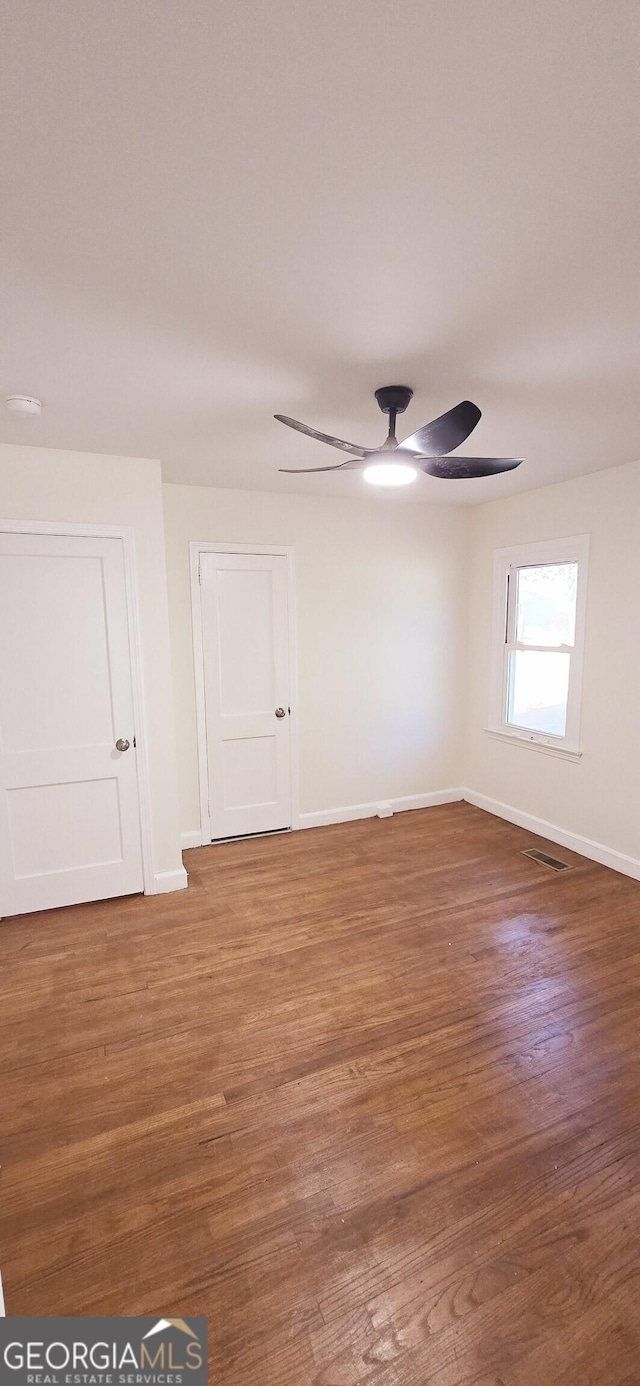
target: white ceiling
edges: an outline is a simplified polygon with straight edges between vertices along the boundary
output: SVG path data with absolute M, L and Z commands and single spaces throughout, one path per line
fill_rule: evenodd
M 367 486 L 357 474 L 304 479 L 279 477 L 277 467 L 341 462 L 345 456 L 291 433 L 271 419 L 276 410 L 361 443 L 381 443 L 386 429 L 371 392 L 382 383 L 407 383 L 416 391 L 401 437 L 466 396 L 478 402 L 484 417 L 462 452 L 527 455 L 526 465 L 510 476 L 461 484 L 420 478 L 410 498 L 473 503 L 640 458 L 639 106 L 640 5 L 630 0 L 190 0 L 4 0 L 3 225 L 7 278 L 0 362 L 0 393 L 31 392 L 45 401 L 41 419 L 25 425 L 2 417 L 0 440 L 161 458 L 165 479 L 200 484 L 357 495 Z

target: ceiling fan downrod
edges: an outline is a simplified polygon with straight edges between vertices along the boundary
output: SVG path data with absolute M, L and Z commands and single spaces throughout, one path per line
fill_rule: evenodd
M 389 418 L 389 432 L 383 448 L 392 450 L 399 446 L 395 431 L 397 415 L 405 411 L 413 395 L 413 391 L 409 387 L 403 386 L 390 386 L 378 388 L 375 392 L 375 397 L 382 412 L 387 414 Z

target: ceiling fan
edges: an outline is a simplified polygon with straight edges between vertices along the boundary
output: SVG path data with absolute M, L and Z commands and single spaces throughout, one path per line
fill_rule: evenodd
M 278 469 L 291 475 L 340 470 L 362 469 L 366 481 L 383 486 L 405 485 L 417 479 L 418 469 L 432 476 L 448 479 L 462 479 L 488 476 L 514 469 L 521 464 L 524 458 L 500 458 L 450 457 L 446 455 L 465 441 L 481 418 L 481 410 L 470 401 L 463 401 L 398 444 L 395 434 L 396 416 L 406 410 L 414 392 L 407 386 L 387 386 L 374 391 L 380 410 L 389 415 L 389 431 L 386 441 L 378 448 L 361 447 L 318 431 L 287 416 L 275 414 L 277 420 L 302 433 L 351 454 L 348 460 L 331 466 L 299 469 Z

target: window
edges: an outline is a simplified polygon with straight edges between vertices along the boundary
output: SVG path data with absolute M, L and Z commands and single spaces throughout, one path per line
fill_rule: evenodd
M 571 756 L 579 755 L 580 698 L 586 598 L 588 535 L 568 539 L 496 551 L 492 701 L 489 732 Z

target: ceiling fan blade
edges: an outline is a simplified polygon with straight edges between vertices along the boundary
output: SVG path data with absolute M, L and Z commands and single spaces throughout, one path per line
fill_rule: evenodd
M 315 439 L 345 451 L 359 457 L 367 450 L 337 438 L 314 429 L 287 416 L 276 414 L 275 419 L 294 429 Z
M 470 401 L 463 401 L 407 438 L 399 444 L 397 451 L 421 456 L 438 457 L 451 451 L 462 444 L 476 426 L 481 416 L 481 410 Z
M 360 455 L 357 459 L 349 459 L 342 463 L 329 466 L 312 468 L 296 469 L 279 468 L 279 472 L 290 474 L 309 474 L 321 472 L 331 472 L 335 470 L 355 469 L 359 469 L 366 460 L 364 456 Z
M 458 457 L 413 458 L 423 472 L 429 475 L 445 479 L 464 479 L 490 476 L 515 469 L 523 462 L 524 458 L 476 458 Z

